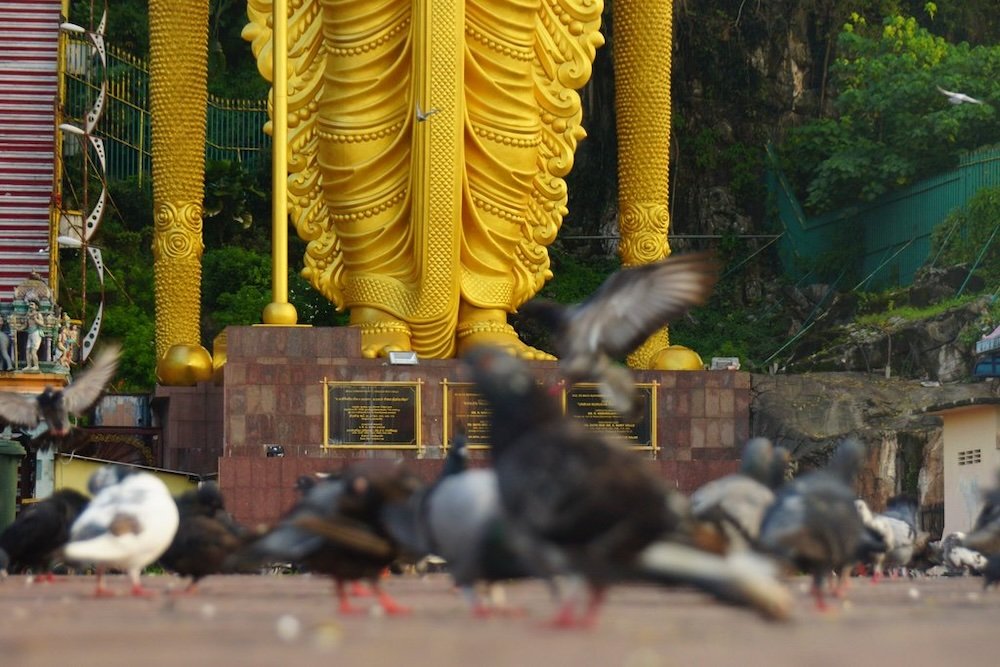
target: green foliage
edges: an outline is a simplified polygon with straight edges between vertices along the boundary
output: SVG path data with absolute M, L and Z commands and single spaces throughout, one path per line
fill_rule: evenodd
M 806 205 L 813 213 L 860 201 L 869 201 L 889 191 L 955 166 L 961 153 L 1000 140 L 1000 123 L 996 109 L 1000 102 L 1000 46 L 970 47 L 967 43 L 951 44 L 920 26 L 914 18 L 897 15 L 887 17 L 880 26 L 870 26 L 862 16 L 854 15 L 838 37 L 838 56 L 831 70 L 833 82 L 839 93 L 835 100 L 836 118 L 822 118 L 791 131 L 781 151 L 790 180 L 805 197 Z M 987 103 L 951 105 L 937 87 L 969 94 Z
M 269 251 L 270 230 L 267 222 L 270 218 L 270 162 L 266 161 L 255 171 L 248 171 L 244 165 L 236 161 L 220 160 L 207 162 L 205 175 L 204 222 L 205 242 L 208 247 L 221 247 L 232 244 Z M 264 220 L 263 224 L 253 225 L 255 219 Z
M 986 280 L 987 284 L 996 285 L 1000 280 L 1000 236 L 997 232 L 1000 219 L 1000 185 L 980 189 L 964 206 L 953 211 L 933 231 L 931 239 L 931 257 L 936 257 L 937 265 L 955 265 L 966 264 L 970 266 L 978 260 L 977 273 Z

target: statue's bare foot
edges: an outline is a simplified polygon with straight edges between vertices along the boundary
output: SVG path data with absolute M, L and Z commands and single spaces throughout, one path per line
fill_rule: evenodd
M 367 307 L 351 309 L 351 326 L 358 327 L 361 331 L 361 350 L 363 358 L 372 358 L 387 357 L 390 351 L 411 351 L 411 330 L 406 323 L 381 310 Z
M 491 318 L 485 319 L 471 319 L 460 322 L 456 330 L 457 340 L 457 356 L 463 356 L 470 350 L 478 346 L 487 345 L 500 348 L 519 358 L 527 360 L 555 360 L 554 356 L 524 343 L 519 339 L 515 331 L 505 320 L 504 316 L 499 320 Z

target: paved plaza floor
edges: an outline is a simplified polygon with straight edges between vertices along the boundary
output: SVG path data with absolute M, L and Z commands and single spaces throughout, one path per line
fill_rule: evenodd
M 386 590 L 413 611 L 404 617 L 387 617 L 373 612 L 344 617 L 337 612 L 328 579 L 306 575 L 250 575 L 207 578 L 196 596 L 172 596 L 185 582 L 169 576 L 148 576 L 148 586 L 160 592 L 156 598 L 92 599 L 93 576 L 72 576 L 53 583 L 34 583 L 20 575 L 0 582 L 0 663 L 3 667 L 211 665 L 227 666 L 492 666 L 561 667 L 565 666 L 652 667 L 718 665 L 776 665 L 859 667 L 865 665 L 959 667 L 1000 664 L 1000 591 L 983 592 L 979 578 L 930 578 L 884 581 L 876 585 L 854 578 L 846 602 L 834 601 L 829 612 L 817 612 L 809 598 L 805 578 L 788 582 L 797 602 L 791 622 L 772 623 L 742 609 L 723 606 L 692 590 L 626 586 L 613 589 L 598 625 L 593 630 L 554 630 L 544 626 L 553 609 L 546 586 L 532 581 L 507 586 L 507 601 L 525 612 L 521 616 L 474 619 L 444 573 L 420 576 L 408 574 L 386 578 Z M 127 589 L 124 577 L 110 577 L 112 587 Z M 364 597 L 357 604 L 371 605 Z

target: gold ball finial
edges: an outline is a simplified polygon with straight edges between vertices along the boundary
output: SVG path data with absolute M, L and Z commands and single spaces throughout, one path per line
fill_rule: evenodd
M 166 354 L 158 361 L 156 369 L 157 379 L 160 384 L 167 386 L 193 386 L 200 382 L 212 380 L 213 374 L 213 366 L 212 357 L 206 349 L 196 344 L 175 344 L 169 348 Z
M 293 325 L 297 324 L 297 312 L 295 308 L 291 303 L 285 302 L 270 302 L 264 309 L 262 319 L 264 324 L 273 325 Z
M 670 345 L 656 354 L 653 358 L 651 364 L 651 369 L 666 370 L 681 370 L 685 371 L 698 370 L 704 370 L 704 363 L 700 356 L 694 351 L 684 346 L 676 345 Z

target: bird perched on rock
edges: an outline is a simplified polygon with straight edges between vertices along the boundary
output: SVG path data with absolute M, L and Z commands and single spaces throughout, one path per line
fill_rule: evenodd
M 854 503 L 856 496 L 852 488 L 863 458 L 864 447 L 857 440 L 848 439 L 838 447 L 826 468 L 807 473 L 787 483 L 778 491 L 774 504 L 768 509 L 761 524 L 759 546 L 813 577 L 812 591 L 819 609 L 825 609 L 823 587 L 831 571 L 840 575 L 838 592 L 842 592 L 848 571 L 864 548 L 869 536 Z
M 176 499 L 179 517 L 178 529 L 171 544 L 158 560 L 164 568 L 179 575 L 192 578 L 186 592 L 194 592 L 200 580 L 209 575 L 235 571 L 226 566 L 227 559 L 252 538 L 251 533 L 237 524 L 225 510 L 223 497 L 216 482 L 202 482 L 197 489 L 186 492 Z
M 420 481 L 404 466 L 378 461 L 350 465 L 336 478 L 319 480 L 305 492 L 304 497 L 267 533 L 236 554 L 230 562 L 234 564 L 273 561 L 290 561 L 301 565 L 314 572 L 333 577 L 342 614 L 359 611 L 349 602 L 345 583 L 360 580 L 368 580 L 383 610 L 390 614 L 406 613 L 406 609 L 395 602 L 379 585 L 380 573 L 399 556 L 399 548 L 379 520 L 384 503 L 399 503 L 420 488 Z
M 757 542 L 761 522 L 766 511 L 774 501 L 776 489 L 783 483 L 785 471 L 789 458 L 789 452 L 783 447 L 776 447 L 766 438 L 759 437 L 749 440 L 743 448 L 740 471 L 711 481 L 695 491 L 691 496 L 691 512 L 696 520 L 713 523 L 724 535 L 729 549 L 752 549 Z
M 47 387 L 39 395 L 31 396 L 10 392 L 0 392 L 0 418 L 12 424 L 33 429 L 42 421 L 46 423 L 49 435 L 56 440 L 62 439 L 69 435 L 71 429 L 70 416 L 80 416 L 95 404 L 114 375 L 120 354 L 120 349 L 116 344 L 103 347 L 91 366 L 79 374 L 69 385 L 62 389 Z M 43 446 L 46 450 L 50 443 L 46 441 Z
M 17 573 L 29 570 L 35 573 L 47 572 L 53 558 L 69 539 L 70 527 L 89 502 L 86 496 L 72 489 L 59 489 L 47 498 L 24 508 L 15 519 L 0 535 L 0 576 L 5 576 L 8 571 Z
M 439 478 L 401 503 L 388 503 L 383 511 L 384 521 L 390 533 L 406 550 L 419 557 L 434 555 L 444 559 L 448 570 L 475 615 L 486 616 L 494 611 L 487 600 L 478 595 L 475 584 L 483 582 L 490 584 L 504 580 L 530 577 L 533 573 L 519 558 L 508 543 L 508 533 L 500 502 L 496 473 L 492 468 L 467 469 L 467 456 L 464 437 L 457 437 L 447 456 Z
M 146 596 L 152 593 L 141 586 L 141 570 L 157 560 L 171 544 L 178 527 L 178 511 L 175 502 L 165 484 L 153 474 L 117 465 L 109 465 L 99 468 L 87 483 L 94 498 L 72 525 L 69 541 L 64 548 L 65 558 L 75 562 L 97 565 L 97 584 L 95 595 L 99 597 L 114 595 L 103 584 L 103 573 L 106 568 L 125 570 L 131 581 L 131 595 Z
M 855 500 L 855 504 L 864 525 L 877 533 L 885 544 L 885 551 L 879 550 L 873 554 L 872 580 L 878 582 L 887 568 L 907 568 L 913 558 L 917 539 L 916 516 L 918 505 L 915 499 L 904 496 L 897 496 L 888 500 L 886 512 L 880 514 L 873 513 L 867 503 L 860 498 Z
M 948 102 L 953 105 L 960 105 L 965 103 L 984 104 L 984 102 L 963 93 L 950 91 L 944 89 L 937 85 L 937 90 L 948 98 Z
M 658 329 L 707 300 L 718 278 L 719 264 L 710 253 L 690 253 L 671 256 L 663 260 L 620 270 L 608 278 L 595 293 L 579 304 L 567 306 L 542 299 L 531 300 L 520 307 L 519 312 L 537 320 L 551 329 L 562 372 L 569 382 L 597 381 L 604 400 L 623 416 L 633 414 L 636 407 L 635 388 L 630 371 L 615 360 L 622 360 Z
M 466 357 L 477 391 L 491 406 L 490 440 L 501 505 L 508 525 L 510 545 L 539 577 L 568 576 L 578 585 L 586 583 L 589 595 L 583 614 L 578 613 L 576 595 L 567 598 L 554 620 L 556 626 L 590 625 L 595 619 L 608 585 L 626 579 L 692 584 L 721 598 L 753 606 L 768 616 L 784 617 L 790 603 L 785 589 L 765 572 L 760 561 L 749 558 L 739 563 L 694 549 L 687 544 L 690 521 L 687 499 L 669 489 L 647 463 L 610 435 L 591 429 L 564 415 L 556 397 L 537 383 L 526 364 L 503 350 L 485 347 L 472 350 Z

